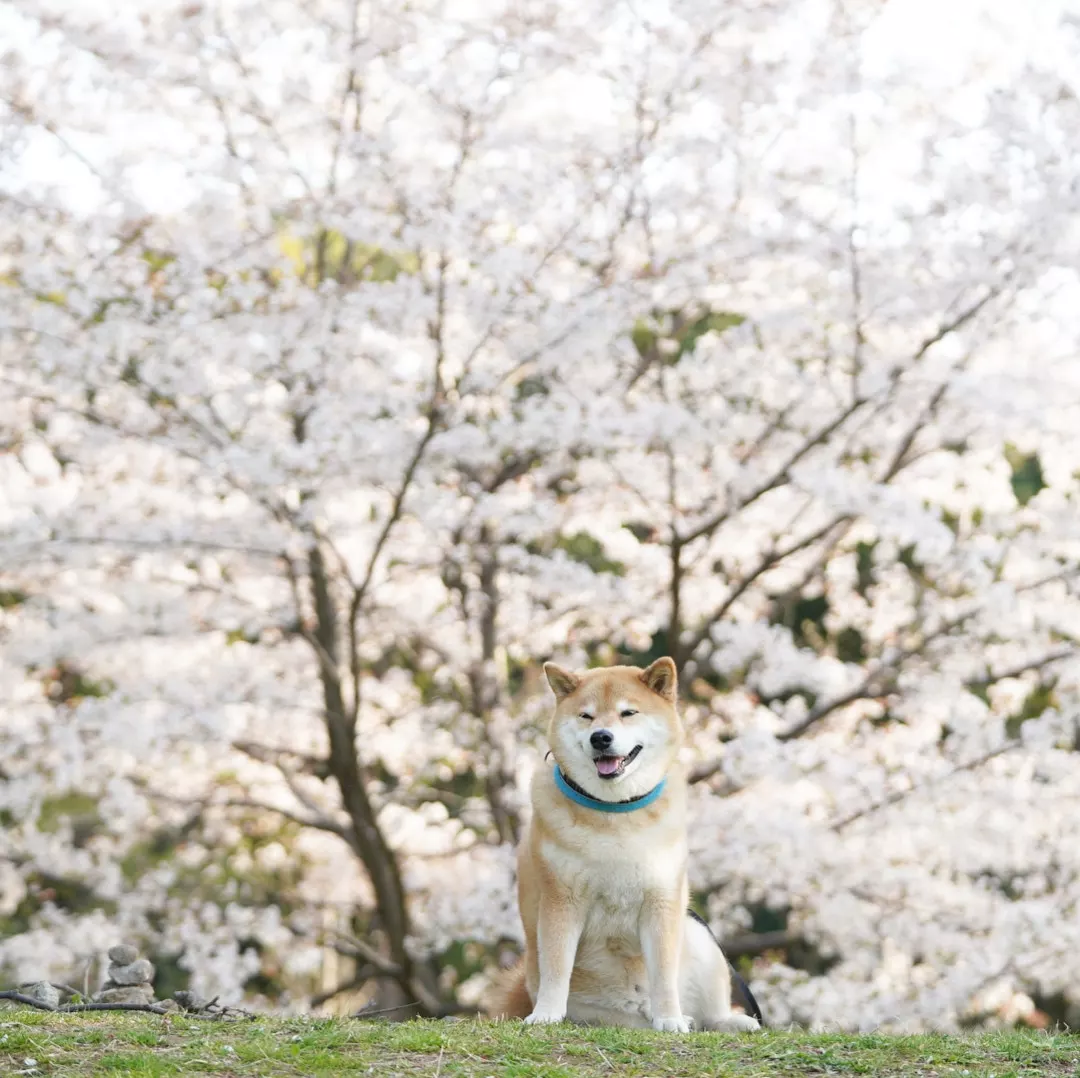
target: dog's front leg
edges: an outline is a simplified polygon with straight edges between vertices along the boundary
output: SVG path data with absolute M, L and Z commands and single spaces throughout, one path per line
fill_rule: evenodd
M 582 913 L 565 896 L 555 895 L 542 899 L 539 907 L 537 926 L 537 942 L 539 981 L 533 1012 L 524 1021 L 529 1024 L 546 1024 L 562 1021 L 566 1014 L 571 978 L 579 940 L 583 929 Z
M 640 932 L 642 952 L 649 981 L 653 1029 L 665 1031 L 689 1032 L 689 1024 L 682 1013 L 678 985 L 685 903 L 680 902 L 672 895 L 651 895 L 646 897 L 641 913 Z

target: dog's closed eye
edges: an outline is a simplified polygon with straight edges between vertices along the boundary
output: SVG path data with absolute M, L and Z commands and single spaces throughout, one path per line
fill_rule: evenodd
M 632 717 L 638 713 L 635 709 L 628 708 L 624 709 L 620 712 L 621 717 L 626 718 Z
M 593 719 L 593 715 L 586 711 L 580 713 L 579 717 L 586 720 L 590 721 Z

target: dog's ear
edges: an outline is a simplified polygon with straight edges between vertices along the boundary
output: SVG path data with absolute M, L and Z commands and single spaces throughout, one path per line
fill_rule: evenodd
M 580 678 L 574 674 L 553 663 L 549 662 L 544 664 L 543 669 L 548 682 L 557 699 L 560 700 L 571 694 L 580 685 Z
M 641 679 L 648 688 L 670 702 L 675 703 L 677 695 L 677 669 L 671 657 L 664 657 L 655 661 L 641 673 Z

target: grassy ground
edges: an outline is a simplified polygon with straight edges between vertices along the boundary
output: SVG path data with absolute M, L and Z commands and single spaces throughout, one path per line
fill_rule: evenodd
M 536 1031 L 517 1023 L 434 1022 L 378 1023 L 349 1020 L 268 1019 L 232 1025 L 145 1015 L 56 1015 L 0 1008 L 0 1075 L 124 1076 L 199 1075 L 264 1077 L 355 1075 L 454 1078 L 577 1078 L 726 1078 L 846 1075 L 997 1078 L 1080 1076 L 1080 1036 L 1010 1033 L 965 1038 L 814 1035 L 774 1032 L 757 1035 L 693 1034 L 684 1036 L 562 1026 Z

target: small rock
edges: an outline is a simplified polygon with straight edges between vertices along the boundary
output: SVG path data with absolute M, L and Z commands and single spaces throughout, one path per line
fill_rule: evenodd
M 60 1002 L 60 991 L 50 983 L 42 981 L 33 984 L 25 989 L 25 994 L 41 1003 L 54 1007 L 58 1007 Z
M 193 992 L 185 990 L 180 990 L 174 993 L 174 999 L 179 1006 L 184 1009 L 190 1011 L 202 1011 L 206 1009 L 209 1001 Z
M 124 986 L 146 984 L 152 982 L 154 975 L 154 966 L 146 959 L 138 959 L 126 965 L 110 965 L 108 972 L 109 979 L 112 984 L 119 986 Z
M 167 999 L 160 1001 L 158 1005 L 164 1010 L 171 1013 L 175 1013 L 181 1010 L 180 1005 L 173 999 Z
M 108 950 L 108 957 L 113 964 L 119 966 L 126 966 L 135 962 L 139 956 L 138 951 L 133 945 L 127 944 L 119 944 L 112 947 Z
M 106 988 L 100 992 L 94 997 L 96 1002 L 107 1003 L 131 1003 L 148 1004 L 154 1002 L 153 989 L 148 985 L 135 985 L 137 986 Z

